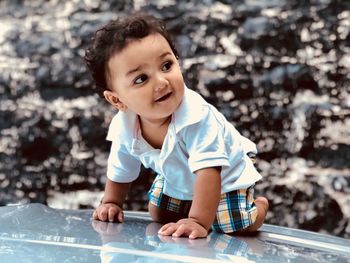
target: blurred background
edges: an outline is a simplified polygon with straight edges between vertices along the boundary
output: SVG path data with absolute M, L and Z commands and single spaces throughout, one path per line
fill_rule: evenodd
M 47 1 L 41 0 L 24 1 L 2 0 L 0 4 L 0 205 L 37 202 L 58 208 L 91 208 L 97 206 L 101 198 L 105 180 L 106 162 L 110 145 L 105 139 L 109 122 L 117 112 L 94 93 L 91 81 L 82 58 L 94 31 L 110 20 L 134 11 L 143 10 L 165 20 L 176 41 L 187 86 L 197 91 L 213 104 L 234 124 L 239 131 L 257 144 L 259 151 L 257 166 L 264 178 L 257 186 L 257 194 L 266 196 L 270 202 L 267 223 L 321 232 L 350 238 L 350 6 L 349 1 L 313 0 L 306 1 L 268 0 L 177 1 L 113 0 L 108 1 L 78 0 Z M 143 169 L 139 178 L 134 184 L 124 208 L 134 210 L 147 210 L 146 192 L 154 177 L 153 172 Z

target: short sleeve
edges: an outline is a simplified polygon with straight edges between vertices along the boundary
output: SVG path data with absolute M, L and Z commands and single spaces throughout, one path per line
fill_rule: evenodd
M 257 149 L 256 144 L 252 142 L 252 141 L 247 138 L 243 136 L 241 136 L 241 142 L 244 152 L 247 154 L 251 153 L 252 154 L 256 155 L 258 153 Z
M 122 144 L 117 141 L 113 141 L 112 144 L 108 160 L 107 173 L 107 177 L 112 181 L 122 183 L 126 183 L 134 181 L 138 177 L 140 170 L 141 162 L 131 155 L 124 144 Z
M 209 108 L 210 107 L 205 107 L 206 109 L 203 118 L 198 122 L 187 127 L 182 130 L 182 135 L 189 155 L 188 164 L 192 173 L 200 169 L 211 167 L 225 166 L 229 166 L 229 158 L 225 147 L 224 138 L 224 131 L 215 116 Z

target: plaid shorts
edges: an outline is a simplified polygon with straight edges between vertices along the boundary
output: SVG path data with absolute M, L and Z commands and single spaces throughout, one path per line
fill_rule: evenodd
M 212 226 L 212 229 L 218 232 L 225 233 L 230 233 L 244 229 L 251 225 L 255 222 L 257 215 L 257 209 L 254 200 L 254 185 L 246 189 L 235 190 L 227 193 L 221 194 L 219 205 L 214 222 Z M 177 213 L 184 217 L 187 217 L 191 206 L 192 200 L 181 200 L 168 196 L 163 193 L 164 177 L 160 175 L 157 175 L 148 193 L 150 203 L 162 209 Z

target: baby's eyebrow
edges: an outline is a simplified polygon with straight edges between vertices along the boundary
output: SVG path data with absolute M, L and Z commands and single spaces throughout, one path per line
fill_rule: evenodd
M 126 74 L 126 76 L 128 76 L 134 73 L 135 72 L 140 71 L 138 70 L 142 70 L 140 69 L 143 67 L 139 66 L 134 69 L 129 70 Z
M 126 76 L 128 76 L 136 72 L 141 70 L 142 68 L 141 64 L 140 66 L 137 67 L 128 71 L 126 74 Z M 168 51 L 167 51 L 163 53 L 159 56 L 159 59 L 162 59 L 168 55 L 171 55 L 172 53 Z
M 168 51 L 163 53 L 158 57 L 161 59 L 167 56 L 167 55 L 171 55 L 172 53 Z

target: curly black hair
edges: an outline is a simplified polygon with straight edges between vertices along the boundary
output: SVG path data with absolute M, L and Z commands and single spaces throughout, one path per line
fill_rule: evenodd
M 178 53 L 174 44 L 167 30 L 164 22 L 150 15 L 141 13 L 136 13 L 124 19 L 118 19 L 110 21 L 109 23 L 96 31 L 92 39 L 92 45 L 86 49 L 84 58 L 87 66 L 92 76 L 95 83 L 95 88 L 98 94 L 102 97 L 105 90 L 111 90 L 108 88 L 107 77 L 108 63 L 111 56 L 123 50 L 130 41 L 144 38 L 151 34 L 158 33 L 162 35 L 168 42 L 176 58 L 178 58 Z

